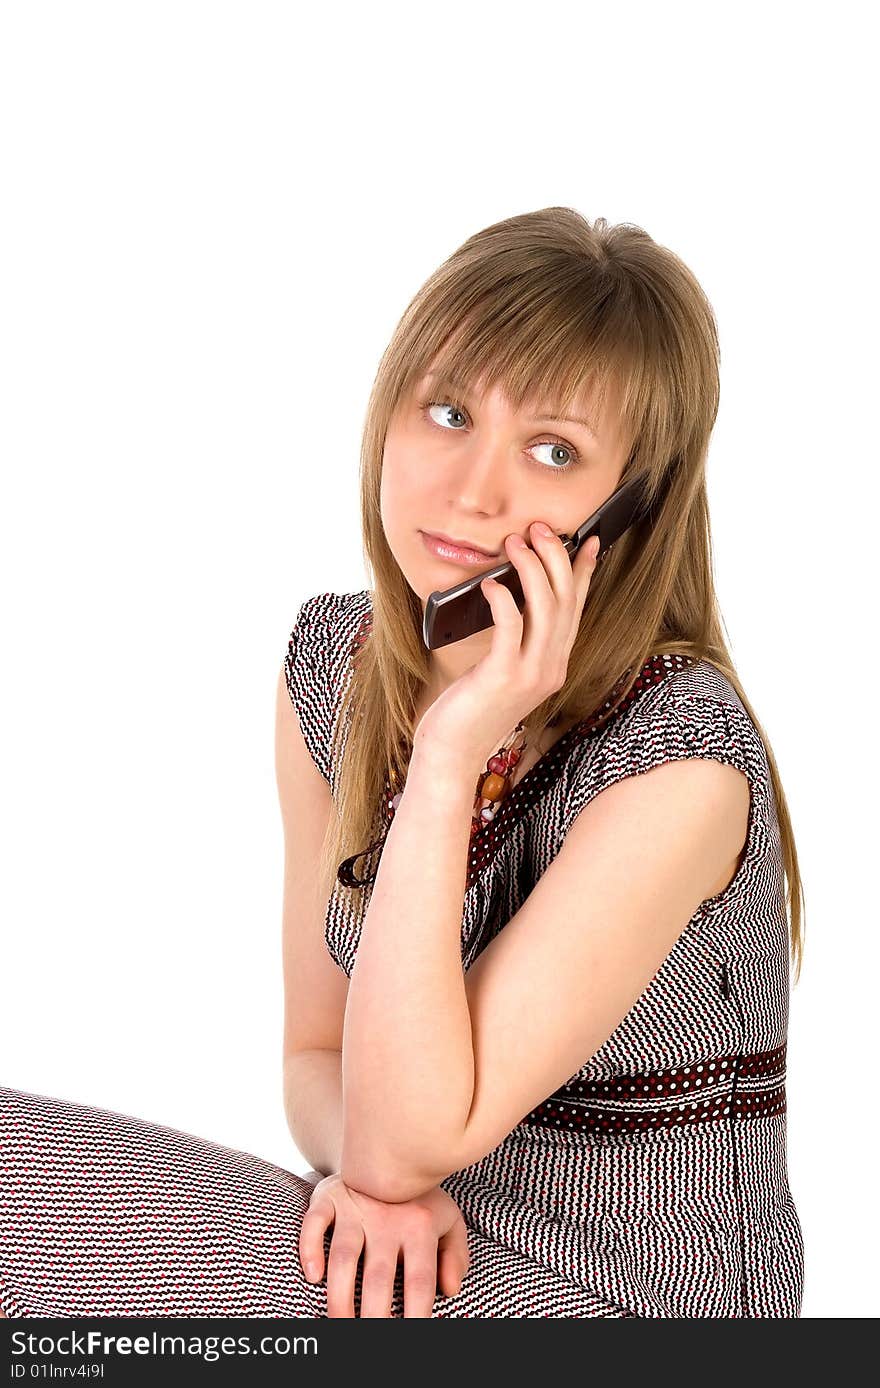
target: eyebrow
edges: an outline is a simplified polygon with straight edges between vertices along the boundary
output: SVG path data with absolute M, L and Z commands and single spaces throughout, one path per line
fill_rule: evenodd
M 561 422 L 575 424 L 584 427 L 598 443 L 599 436 L 594 422 L 586 418 L 574 416 L 547 414 L 530 416 L 532 423 L 544 423 Z M 444 377 L 440 382 L 463 395 L 467 394 L 468 387 Z M 425 377 L 434 380 L 441 379 L 441 373 L 432 371 L 425 372 Z

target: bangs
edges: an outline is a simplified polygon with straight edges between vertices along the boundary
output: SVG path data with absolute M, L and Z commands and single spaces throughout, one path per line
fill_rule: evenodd
M 431 389 L 443 393 L 443 399 L 462 407 L 466 398 L 499 387 L 516 410 L 526 409 L 536 417 L 579 417 L 601 440 L 603 417 L 609 398 L 614 402 L 622 435 L 635 440 L 643 427 L 652 390 L 632 322 L 620 309 L 619 300 L 599 306 L 592 312 L 574 316 L 564 301 L 545 294 L 532 302 L 519 300 L 513 318 L 490 296 L 462 319 L 449 304 L 435 316 L 432 339 L 439 344 L 432 352 L 429 344 L 407 373 L 405 391 L 410 394 L 424 377 L 431 378 Z

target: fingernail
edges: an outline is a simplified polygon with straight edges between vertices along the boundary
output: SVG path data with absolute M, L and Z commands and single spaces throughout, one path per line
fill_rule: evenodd
M 541 535 L 550 536 L 554 533 L 548 525 L 542 522 L 537 522 L 534 527 Z
M 600 539 L 598 535 L 594 535 L 588 542 L 587 548 L 591 558 L 595 558 L 598 552 L 600 545 Z
M 307 1279 L 311 1282 L 318 1280 L 319 1272 L 319 1265 L 312 1261 L 310 1261 L 305 1264 L 305 1274 Z

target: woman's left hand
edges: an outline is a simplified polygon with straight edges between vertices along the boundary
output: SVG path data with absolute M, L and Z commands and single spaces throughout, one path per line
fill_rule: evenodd
M 446 761 L 450 754 L 477 777 L 514 727 L 565 682 L 569 659 L 596 564 L 593 549 L 599 547 L 596 538 L 581 547 L 573 563 L 556 533 L 543 534 L 536 522 L 529 527 L 530 549 L 521 536 L 508 536 L 505 542 L 506 554 L 518 572 L 525 600 L 522 614 L 507 587 L 487 580 L 480 586 L 491 608 L 494 622 L 491 650 L 437 698 L 420 721 L 414 736 L 414 756 L 419 748 L 440 748 Z

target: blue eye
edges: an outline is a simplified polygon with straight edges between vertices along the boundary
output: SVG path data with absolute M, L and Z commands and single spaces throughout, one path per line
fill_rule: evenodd
M 555 474 L 563 473 L 578 465 L 580 461 L 579 456 L 573 446 L 566 441 L 556 437 L 551 437 L 533 444 L 531 448 L 546 447 L 566 450 L 571 456 L 571 461 L 562 463 L 549 467 L 545 465 L 540 465 L 545 472 L 549 471 Z M 429 413 L 431 409 L 451 410 L 461 415 L 467 415 L 462 405 L 454 401 L 443 401 L 429 400 L 420 403 L 420 409 L 422 413 L 435 427 L 442 428 L 447 426 L 435 424 Z

